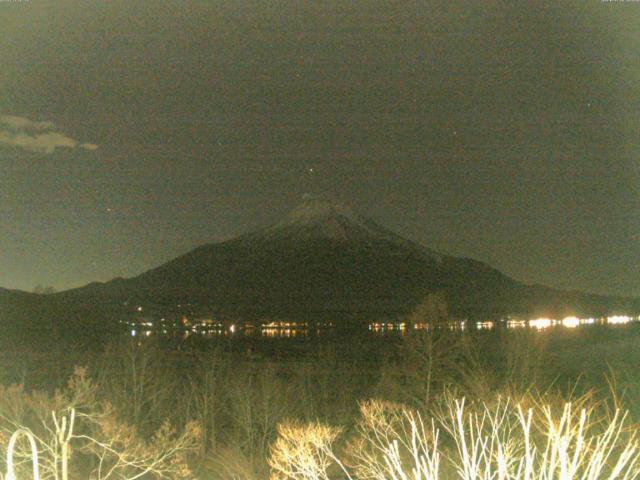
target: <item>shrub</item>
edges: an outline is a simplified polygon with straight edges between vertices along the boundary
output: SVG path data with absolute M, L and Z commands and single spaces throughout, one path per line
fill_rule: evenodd
M 464 399 L 460 400 L 445 395 L 441 400 L 441 408 L 435 411 L 429 422 L 424 422 L 422 413 L 402 405 L 373 401 L 361 403 L 361 417 L 355 437 L 350 441 L 347 476 L 360 479 L 383 480 L 431 480 L 441 478 L 458 478 L 464 480 L 560 480 L 633 479 L 640 475 L 640 449 L 635 428 L 628 428 L 625 414 L 618 409 L 612 413 L 590 397 L 577 399 L 578 407 L 569 401 L 559 410 L 531 398 L 527 407 L 508 399 L 496 398 L 494 402 L 467 405 Z M 337 436 L 338 430 L 311 424 L 307 426 L 288 425 L 279 430 L 280 435 L 273 449 L 270 463 L 276 479 L 326 479 L 330 464 L 343 465 L 332 448 Z

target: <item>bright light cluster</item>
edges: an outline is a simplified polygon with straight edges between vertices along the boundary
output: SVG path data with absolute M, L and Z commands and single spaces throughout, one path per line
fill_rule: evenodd
M 526 322 L 523 320 L 508 320 L 507 324 L 508 328 L 521 328 L 526 326 Z
M 477 328 L 481 330 L 489 330 L 493 329 L 495 325 L 493 321 L 484 321 L 482 322 L 478 322 L 477 324 Z
M 625 324 L 631 322 L 633 317 L 621 315 L 613 315 L 615 316 L 611 316 L 607 317 L 607 323 L 610 324 Z
M 576 317 L 572 316 L 568 317 L 565 317 L 561 322 L 562 326 L 563 326 L 567 328 L 574 328 L 578 327 L 581 323 L 580 319 Z
M 634 320 L 634 317 L 623 315 L 616 315 L 598 319 L 592 318 L 579 318 L 575 316 L 568 316 L 560 320 L 548 318 L 539 318 L 526 321 L 520 320 L 511 320 L 506 323 L 509 328 L 520 327 L 527 325 L 532 328 L 540 330 L 555 326 L 560 325 L 566 328 L 576 328 L 582 325 L 592 325 L 597 323 L 602 324 L 609 324 L 613 325 L 620 324 L 625 324 Z
M 533 328 L 539 329 L 544 329 L 550 327 L 554 324 L 554 320 L 547 318 L 537 318 L 539 319 L 534 319 L 529 321 L 529 326 Z

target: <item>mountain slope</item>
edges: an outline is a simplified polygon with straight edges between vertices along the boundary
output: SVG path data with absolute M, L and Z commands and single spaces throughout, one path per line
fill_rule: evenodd
M 91 284 L 86 287 L 46 296 L 58 309 L 70 305 L 81 306 L 85 311 L 116 312 L 124 305 L 153 305 L 156 311 L 168 311 L 180 304 L 188 304 L 230 315 L 249 314 L 256 316 L 297 316 L 322 312 L 375 313 L 395 314 L 406 312 L 430 292 L 439 291 L 444 293 L 452 313 L 456 316 L 481 319 L 509 314 L 603 314 L 613 311 L 629 310 L 638 307 L 625 299 L 554 290 L 546 287 L 523 285 L 482 262 L 444 255 L 401 237 L 351 210 L 324 197 L 306 196 L 303 203 L 277 224 L 224 242 L 205 245 L 136 277 Z

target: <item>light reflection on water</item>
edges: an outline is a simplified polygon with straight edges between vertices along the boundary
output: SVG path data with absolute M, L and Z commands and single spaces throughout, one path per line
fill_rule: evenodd
M 463 321 L 440 323 L 435 327 L 428 323 L 419 323 L 411 324 L 404 322 L 373 322 L 368 324 L 368 331 L 375 335 L 405 335 L 409 330 L 427 331 L 439 328 L 446 328 L 453 331 L 478 330 L 490 330 L 500 327 L 511 329 L 529 328 L 533 330 L 540 331 L 556 327 L 572 329 L 587 325 L 623 325 L 639 321 L 640 317 L 635 317 L 623 315 L 614 315 L 600 318 L 580 318 L 573 316 L 568 316 L 561 319 L 548 318 L 520 319 L 511 318 L 506 320 L 496 321 L 491 320 L 476 322 L 469 322 Z M 243 336 L 261 336 L 267 338 L 287 338 L 304 337 L 311 334 L 320 335 L 324 332 L 331 331 L 334 327 L 333 323 L 325 323 L 311 327 L 309 324 L 300 322 L 273 322 L 263 325 L 225 325 L 221 324 L 211 325 L 194 325 L 189 328 L 170 332 L 165 329 L 156 331 L 147 324 L 131 324 L 130 335 L 134 337 L 148 337 L 154 334 L 179 336 L 185 339 L 190 338 L 209 338 Z

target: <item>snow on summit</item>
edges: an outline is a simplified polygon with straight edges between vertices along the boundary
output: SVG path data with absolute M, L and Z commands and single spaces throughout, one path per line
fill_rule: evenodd
M 286 217 L 276 224 L 257 233 L 260 237 L 270 239 L 305 240 L 322 238 L 342 242 L 378 242 L 382 241 L 414 250 L 418 250 L 424 255 L 434 259 L 443 258 L 437 252 L 403 238 L 373 221 L 355 212 L 351 209 L 325 195 L 317 195 L 305 194 L 300 205 L 293 209 Z
M 362 223 L 364 219 L 348 208 L 324 195 L 319 195 L 305 194 L 303 197 L 303 202 L 297 207 L 284 219 L 275 226 L 283 226 L 297 224 L 306 224 L 313 223 L 324 220 L 331 217 L 343 217 L 353 223 Z

